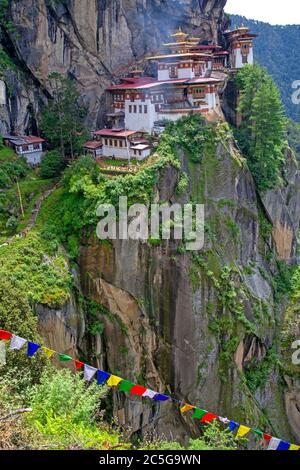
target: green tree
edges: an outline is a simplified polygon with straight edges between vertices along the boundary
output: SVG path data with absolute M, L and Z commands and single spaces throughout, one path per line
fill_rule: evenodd
M 241 92 L 240 104 L 238 109 L 242 118 L 242 123 L 236 134 L 241 147 L 248 160 L 249 167 L 255 179 L 258 189 L 261 191 L 274 188 L 280 181 L 281 171 L 284 159 L 284 150 L 286 146 L 286 120 L 278 89 L 271 78 L 264 69 L 257 65 L 253 66 L 245 66 L 238 74 L 237 82 Z
M 11 232 L 13 233 L 16 229 L 18 225 L 18 222 L 15 216 L 12 215 L 8 220 L 6 224 L 6 228 Z
M 86 131 L 84 127 L 84 119 L 86 115 L 86 109 L 78 104 L 80 95 L 75 83 L 68 78 L 66 78 L 57 73 L 53 73 L 48 77 L 53 91 L 52 98 L 42 112 L 41 127 L 44 135 L 49 141 L 53 148 L 60 148 L 63 159 L 68 153 L 73 158 L 80 150 L 82 144 L 86 137 Z
M 49 152 L 43 157 L 43 158 L 41 162 L 40 171 L 40 176 L 43 178 L 52 178 L 60 175 L 65 166 L 64 162 L 61 155 L 58 151 L 54 150 Z

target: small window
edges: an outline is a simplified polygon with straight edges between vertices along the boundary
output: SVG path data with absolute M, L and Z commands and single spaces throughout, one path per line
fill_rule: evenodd
M 119 140 L 119 146 L 122 147 L 123 147 L 123 141 L 121 140 Z
M 148 107 L 146 104 L 144 107 L 144 113 L 147 114 L 148 112 Z
M 142 154 L 141 150 L 139 150 L 139 156 L 143 155 Z
M 132 105 L 129 105 L 129 113 L 132 113 Z
M 141 114 L 143 111 L 142 105 L 139 105 L 139 113 Z
M 118 141 L 116 139 L 114 142 L 114 146 L 117 147 L 118 145 Z
M 134 105 L 134 110 L 133 111 L 136 115 L 137 111 L 137 105 Z
M 113 142 L 111 138 L 109 141 L 110 148 L 111 147 L 113 146 Z
M 108 146 L 108 139 L 105 139 L 105 145 Z

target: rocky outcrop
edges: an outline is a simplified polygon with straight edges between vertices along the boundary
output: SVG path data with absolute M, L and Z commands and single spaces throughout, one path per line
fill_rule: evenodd
M 17 86 L 10 86 L 11 92 L 7 105 L 7 116 L 3 115 L 4 128 L 21 132 L 25 129 L 31 130 L 36 124 L 41 104 L 45 101 L 51 92 L 47 78 L 50 73 L 57 72 L 74 78 L 78 84 L 83 101 L 89 109 L 88 126 L 94 128 L 103 124 L 103 115 L 106 105 L 104 91 L 109 85 L 127 72 L 129 67 L 138 62 L 143 63 L 146 55 L 157 51 L 178 26 L 205 39 L 217 39 L 226 25 L 223 8 L 227 0 L 117 0 L 113 1 L 99 0 L 68 0 L 64 1 L 44 0 L 11 0 L 7 18 L 14 24 L 15 31 L 3 28 L 2 42 L 12 59 L 23 72 L 23 77 L 7 78 L 8 82 L 17 80 Z
M 130 241 L 116 241 L 109 245 L 101 243 L 92 237 L 85 240 L 82 246 L 79 260 L 81 284 L 85 296 L 106 307 L 112 313 L 98 316 L 105 326 L 100 340 L 102 345 L 99 365 L 105 365 L 130 379 L 175 395 L 178 399 L 197 404 L 206 409 L 241 420 L 256 423 L 276 434 L 287 438 L 291 437 L 277 368 L 272 366 L 268 378 L 260 384 L 254 394 L 245 384 L 248 369 L 259 367 L 273 347 L 276 334 L 275 319 L 277 315 L 273 294 L 272 278 L 277 269 L 264 256 L 270 249 L 269 242 L 262 238 L 258 212 L 259 202 L 252 177 L 233 144 L 219 144 L 214 155 L 194 167 L 182 153 L 182 166 L 189 175 L 190 185 L 188 193 L 181 200 L 176 194 L 178 175 L 172 167 L 164 169 L 157 187 L 156 200 L 184 202 L 193 195 L 206 203 L 206 240 L 204 249 L 200 254 L 200 266 L 192 253 L 180 253 L 176 242 L 166 242 L 154 247 L 149 244 Z M 152 431 L 170 438 L 184 440 L 185 435 L 196 433 L 194 421 L 181 416 L 176 407 L 169 403 L 161 405 L 141 402 L 114 393 L 114 411 L 121 421 L 131 424 L 133 431 Z M 224 268 L 231 270 L 230 279 L 235 287 L 236 305 L 241 302 L 242 310 L 236 311 L 227 307 L 220 299 L 229 287 L 226 283 L 219 289 L 214 277 L 220 280 Z M 291 219 L 296 227 L 299 211 L 291 211 Z M 293 196 L 300 197 L 299 187 Z M 290 179 L 297 178 L 297 172 Z
M 283 187 L 267 192 L 262 198 L 263 204 L 273 227 L 273 235 L 276 245 L 278 257 L 284 261 L 288 261 L 295 257 L 297 248 L 298 232 L 299 228 L 300 204 L 299 196 L 300 184 L 300 176 L 297 170 L 298 166 L 294 154 L 289 148 L 285 155 L 286 159 L 285 178 L 285 183 Z

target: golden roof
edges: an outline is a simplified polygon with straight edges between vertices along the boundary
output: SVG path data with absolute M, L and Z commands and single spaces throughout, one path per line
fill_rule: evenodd
M 189 52 L 185 53 L 177 53 L 171 54 L 161 55 L 149 57 L 148 56 L 147 60 L 153 60 L 166 58 L 183 57 L 183 58 L 190 57 L 207 57 L 208 54 L 199 53 L 195 52 Z
M 181 42 L 181 40 L 186 38 L 189 35 L 187 34 L 182 32 L 181 27 L 179 27 L 178 31 L 171 35 L 173 37 L 175 37 L 178 42 Z

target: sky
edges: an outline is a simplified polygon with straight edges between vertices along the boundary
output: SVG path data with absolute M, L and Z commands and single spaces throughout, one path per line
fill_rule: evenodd
M 228 13 L 241 15 L 251 19 L 259 20 L 273 24 L 279 24 L 283 25 L 288 24 L 300 24 L 300 4 L 299 0 L 227 0 L 225 11 Z

